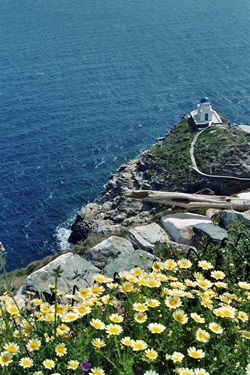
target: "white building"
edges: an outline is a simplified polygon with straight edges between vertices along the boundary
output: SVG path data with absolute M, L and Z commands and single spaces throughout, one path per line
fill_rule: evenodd
M 197 106 L 197 110 L 195 110 L 191 112 L 191 116 L 195 124 L 198 128 L 202 128 L 213 124 L 222 124 L 222 121 L 220 117 L 216 111 L 212 109 L 209 98 L 205 97 L 203 97 L 200 102 Z

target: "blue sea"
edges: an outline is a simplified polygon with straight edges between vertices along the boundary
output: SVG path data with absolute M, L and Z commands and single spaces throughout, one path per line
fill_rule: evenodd
M 33 261 L 66 249 L 70 226 L 80 208 L 100 195 L 103 185 L 120 164 L 137 156 L 167 132 L 182 116 L 195 108 L 201 97 L 208 96 L 214 109 L 223 114 L 233 123 L 250 124 L 250 0 L 244 0 L 67 0 L 0 0 L 0 237 L 6 249 L 7 271 L 22 267 Z

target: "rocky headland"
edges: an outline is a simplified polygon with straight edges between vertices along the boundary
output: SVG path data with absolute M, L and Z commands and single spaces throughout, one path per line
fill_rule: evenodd
M 223 125 L 215 125 L 204 130 L 195 143 L 193 152 L 197 166 L 203 174 L 199 174 L 192 164 L 191 149 L 192 142 L 197 132 L 189 115 L 187 115 L 167 133 L 165 137 L 161 138 L 148 150 L 144 152 L 137 158 L 121 165 L 117 171 L 110 178 L 105 186 L 102 195 L 95 202 L 87 204 L 78 214 L 73 226 L 69 241 L 75 244 L 79 241 L 84 241 L 90 233 L 103 234 L 114 232 L 137 225 L 151 222 L 156 214 L 163 215 L 168 208 L 164 205 L 138 201 L 126 198 L 125 194 L 127 190 L 153 190 L 218 195 L 231 195 L 250 188 L 250 155 L 249 151 L 250 139 L 250 134 L 242 129 L 240 125 L 230 125 L 226 119 L 222 117 Z

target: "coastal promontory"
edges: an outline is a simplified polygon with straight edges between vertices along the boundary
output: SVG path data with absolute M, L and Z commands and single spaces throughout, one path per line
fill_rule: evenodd
M 164 213 L 168 207 L 155 203 L 136 201 L 125 197 L 125 191 L 130 190 L 153 190 L 218 195 L 231 195 L 250 188 L 250 156 L 249 152 L 250 138 L 250 133 L 244 130 L 244 126 L 238 125 L 231 125 L 226 118 L 220 115 L 221 123 L 208 125 L 202 129 L 197 128 L 191 115 L 185 115 L 164 137 L 160 138 L 150 149 L 145 151 L 135 159 L 121 165 L 108 181 L 100 197 L 93 202 L 88 204 L 79 212 L 73 225 L 69 241 L 73 243 L 85 240 L 90 233 L 104 234 L 121 230 L 121 229 L 140 224 L 150 222 L 156 214 Z

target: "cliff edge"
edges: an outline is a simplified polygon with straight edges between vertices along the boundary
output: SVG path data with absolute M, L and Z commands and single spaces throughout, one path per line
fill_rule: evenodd
M 147 190 L 176 191 L 190 193 L 230 195 L 246 189 L 250 188 L 250 155 L 249 151 L 250 139 L 250 133 L 246 132 L 238 125 L 230 125 L 226 119 L 221 115 L 222 124 L 209 127 L 201 132 L 197 138 L 198 131 L 193 124 L 191 117 L 187 115 L 167 133 L 165 137 L 161 138 L 148 150 L 144 152 L 137 158 L 121 165 L 117 171 L 112 175 L 105 186 L 101 197 L 88 204 L 79 212 L 73 225 L 69 241 L 75 243 L 86 239 L 90 233 L 108 233 L 128 227 L 152 221 L 155 214 L 162 213 L 166 210 L 166 206 L 145 202 L 141 202 L 125 198 L 124 194 L 127 189 L 136 190 Z M 195 160 L 197 169 L 194 168 L 193 161 Z M 193 143 L 195 135 L 197 140 Z

